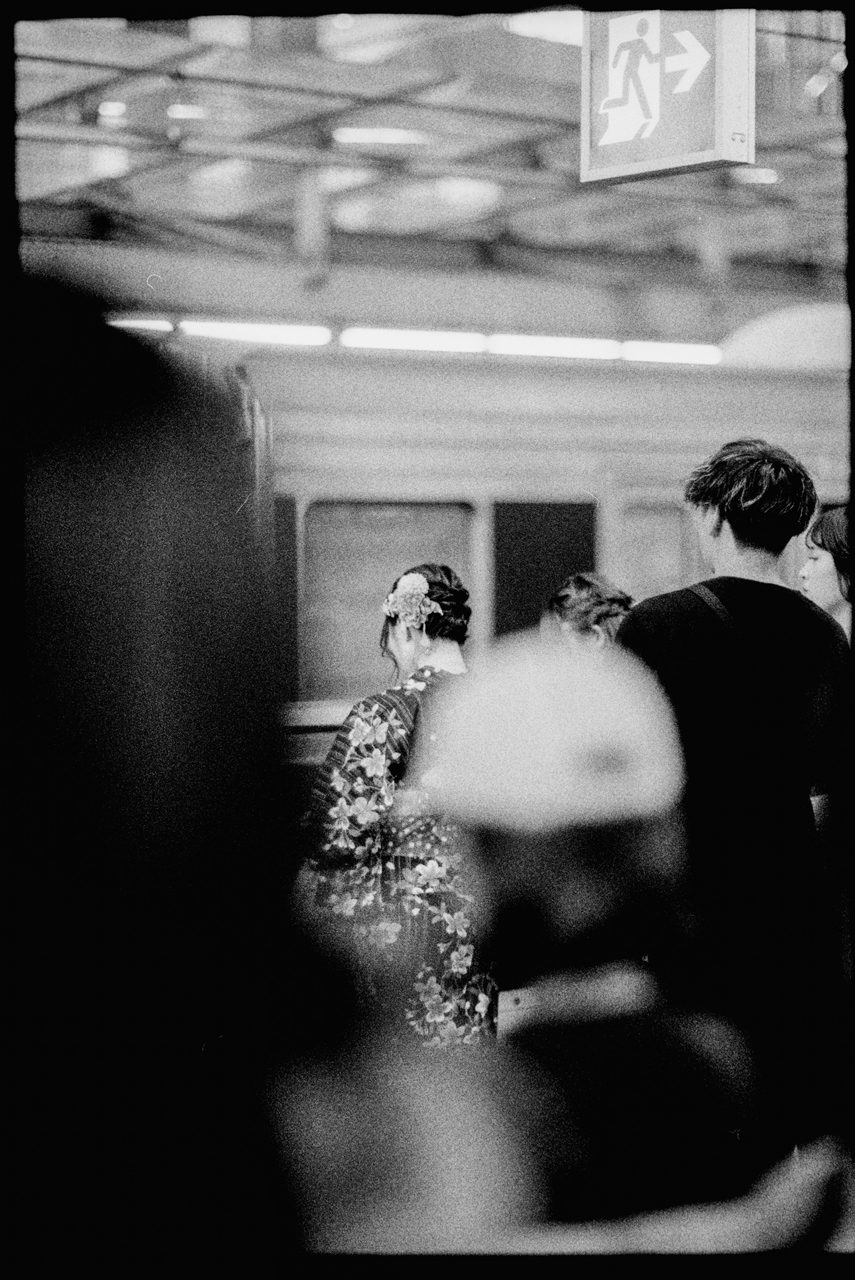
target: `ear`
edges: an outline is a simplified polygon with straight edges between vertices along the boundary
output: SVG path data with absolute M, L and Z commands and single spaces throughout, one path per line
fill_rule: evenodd
M 600 624 L 594 624 L 591 628 L 592 639 L 591 643 L 595 649 L 603 649 L 606 644 L 607 638 L 605 630 Z
M 718 508 L 714 506 L 697 506 L 695 509 L 698 522 L 697 526 L 703 535 L 714 539 L 720 536 L 723 524 Z

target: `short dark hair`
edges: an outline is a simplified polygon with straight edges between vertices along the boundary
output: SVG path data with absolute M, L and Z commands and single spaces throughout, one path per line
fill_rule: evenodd
M 848 530 L 848 511 L 845 503 L 828 505 L 816 518 L 808 530 L 806 538 L 807 544 L 826 551 L 832 556 L 840 585 L 841 593 L 846 601 L 850 601 L 850 580 Z
M 428 581 L 428 598 L 440 605 L 442 612 L 429 614 L 425 622 L 425 634 L 430 638 L 447 638 L 462 644 L 467 640 L 471 609 L 468 603 L 469 593 L 456 573 L 446 565 L 429 562 L 412 567 L 399 576 L 392 585 L 393 592 L 401 578 L 409 574 L 419 573 Z M 386 655 L 388 647 L 388 634 L 393 619 L 386 617 L 381 631 L 380 644 L 381 652 Z
M 717 509 L 720 520 L 727 520 L 738 543 L 779 555 L 793 537 L 804 531 L 817 505 L 817 494 L 812 480 L 806 469 L 786 450 L 758 438 L 746 438 L 726 443 L 707 461 L 692 472 L 685 489 L 685 500 L 693 506 Z
M 609 639 L 613 639 L 621 622 L 634 603 L 633 597 L 616 586 L 603 576 L 593 572 L 577 572 L 568 577 L 547 601 L 545 612 L 554 616 L 560 622 L 566 622 L 578 632 L 591 632 L 596 625 L 601 627 Z

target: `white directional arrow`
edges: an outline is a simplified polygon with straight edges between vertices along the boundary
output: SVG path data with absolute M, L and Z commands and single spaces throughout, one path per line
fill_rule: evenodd
M 711 55 L 689 30 L 673 32 L 675 38 L 683 46 L 684 52 L 666 57 L 665 62 L 666 73 L 682 71 L 683 75 L 671 92 L 676 93 L 686 92 L 694 83 L 710 59 Z

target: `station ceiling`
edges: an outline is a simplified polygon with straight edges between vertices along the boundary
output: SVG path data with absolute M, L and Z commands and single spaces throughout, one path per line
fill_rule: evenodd
M 193 256 L 220 250 L 263 263 L 316 257 L 339 262 L 569 275 L 584 261 L 621 274 L 630 262 L 680 271 L 698 281 L 738 282 L 748 273 L 789 273 L 841 285 L 847 266 L 847 144 L 844 110 L 845 32 L 843 11 L 756 10 L 756 164 L 656 175 L 617 184 L 580 182 L 581 10 L 567 8 L 526 14 L 339 14 L 277 18 L 234 16 L 163 20 L 70 18 L 15 22 L 16 184 L 21 236 L 163 246 Z

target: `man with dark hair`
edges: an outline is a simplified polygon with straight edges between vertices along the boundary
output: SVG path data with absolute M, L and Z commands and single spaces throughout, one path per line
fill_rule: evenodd
M 689 854 L 686 889 L 694 925 L 682 953 L 651 955 L 661 977 L 736 1024 L 749 1040 L 763 1086 L 763 1105 L 743 1140 L 756 1143 L 770 1161 L 818 1134 L 832 1133 L 852 1142 L 851 1118 L 844 1104 L 844 1021 L 849 1015 L 840 944 L 840 893 L 817 845 L 810 794 L 839 790 L 848 692 L 848 644 L 843 630 L 825 613 L 785 583 L 780 564 L 789 541 L 805 529 L 817 504 L 816 490 L 805 468 L 784 450 L 755 438 L 728 442 L 690 476 L 685 493 L 712 577 L 702 583 L 649 598 L 635 606 L 620 627 L 616 640 L 652 668 L 674 707 L 685 756 L 687 780 L 684 801 Z

